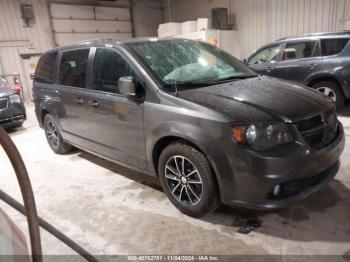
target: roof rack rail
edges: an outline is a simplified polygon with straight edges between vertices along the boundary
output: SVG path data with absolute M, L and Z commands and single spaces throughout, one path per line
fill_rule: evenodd
M 293 36 L 283 37 L 276 40 L 276 42 L 285 40 L 289 39 L 298 38 L 308 37 L 317 36 L 332 36 L 346 34 L 350 34 L 350 30 L 342 30 L 338 31 L 332 32 L 327 32 L 311 33 L 298 36 Z

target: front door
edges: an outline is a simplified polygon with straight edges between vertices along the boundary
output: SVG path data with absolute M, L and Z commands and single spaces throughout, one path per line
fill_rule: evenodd
M 274 69 L 278 62 L 279 57 L 282 46 L 282 44 L 274 44 L 259 50 L 248 59 L 247 63 L 249 67 L 259 74 L 271 76 L 274 76 Z
M 91 149 L 100 154 L 124 163 L 141 168 L 145 168 L 145 152 L 143 122 L 143 103 L 134 100 L 119 93 L 118 86 L 118 81 L 120 77 L 127 76 L 133 76 L 138 85 L 137 75 L 128 60 L 117 50 L 113 48 L 96 48 L 93 62 L 92 71 L 91 89 L 86 102 L 89 132 L 89 137 L 93 145 Z

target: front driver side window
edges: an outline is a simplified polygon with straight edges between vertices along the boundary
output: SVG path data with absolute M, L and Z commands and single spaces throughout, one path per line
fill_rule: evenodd
M 120 77 L 127 76 L 131 76 L 135 77 L 135 73 L 127 61 L 117 52 L 111 48 L 97 48 L 94 61 L 94 65 L 93 70 L 94 70 L 93 77 L 93 89 L 113 93 L 119 93 L 118 85 L 118 81 Z
M 249 65 L 264 63 L 271 63 L 276 62 L 281 46 L 282 45 L 272 45 L 274 46 L 270 46 L 260 51 L 259 52 L 249 59 L 248 64 Z

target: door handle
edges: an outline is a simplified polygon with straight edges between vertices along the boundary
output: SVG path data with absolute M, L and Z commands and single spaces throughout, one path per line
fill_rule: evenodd
M 267 67 L 267 71 L 270 72 L 275 68 L 272 67 Z
M 75 98 L 75 102 L 78 104 L 83 104 L 84 102 L 84 100 L 82 98 L 78 97 L 79 98 Z
M 89 102 L 88 100 L 88 106 L 97 107 L 99 106 L 99 103 L 98 102 L 94 100 L 90 100 Z

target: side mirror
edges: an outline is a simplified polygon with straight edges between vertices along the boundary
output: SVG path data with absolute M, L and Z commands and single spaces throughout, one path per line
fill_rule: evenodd
M 120 93 L 127 96 L 135 96 L 136 94 L 136 89 L 134 80 L 132 76 L 127 76 L 119 78 L 118 83 L 118 88 Z
M 242 62 L 245 64 L 247 64 L 247 59 L 243 59 Z

